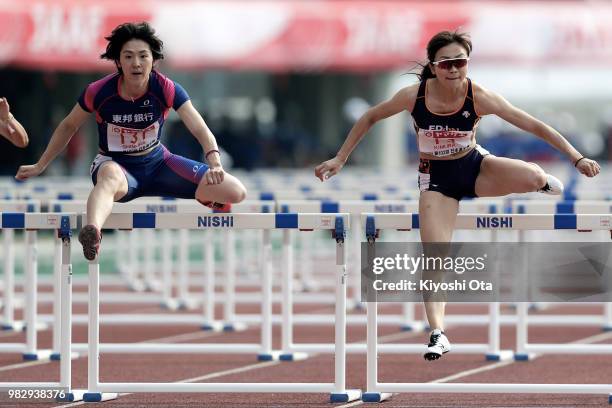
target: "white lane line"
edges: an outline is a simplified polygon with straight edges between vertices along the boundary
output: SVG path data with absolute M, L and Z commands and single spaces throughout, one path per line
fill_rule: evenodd
M 14 370 L 12 369 L 17 369 L 35 366 L 49 363 L 51 361 L 47 359 L 44 360 L 24 362 L 5 366 L 0 367 L 0 372 Z
M 200 330 L 200 331 L 190 333 L 186 333 L 157 339 L 146 340 L 138 343 L 162 343 L 183 342 L 210 337 L 220 334 L 220 332 L 217 332 Z

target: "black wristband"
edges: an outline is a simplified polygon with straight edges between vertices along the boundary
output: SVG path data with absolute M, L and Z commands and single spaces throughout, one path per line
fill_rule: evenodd
M 577 159 L 575 163 L 574 164 L 575 167 L 577 167 L 577 164 L 582 160 L 586 158 L 585 156 L 580 157 L 582 158 Z
M 208 156 L 211 154 L 216 152 L 216 153 L 220 154 L 219 150 L 214 149 L 212 150 L 211 150 L 205 154 L 205 160 L 207 160 Z

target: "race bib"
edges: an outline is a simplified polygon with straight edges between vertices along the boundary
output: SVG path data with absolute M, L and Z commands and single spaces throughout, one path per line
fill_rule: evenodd
M 441 157 L 451 155 L 466 150 L 471 147 L 471 142 L 473 134 L 473 131 L 446 130 L 431 130 L 419 129 L 418 134 L 419 148 L 420 152 L 431 154 L 437 157 Z
M 157 143 L 160 125 L 157 121 L 145 129 L 135 129 L 123 127 L 109 123 L 107 127 L 107 139 L 109 151 L 116 152 L 136 152 L 143 151 Z

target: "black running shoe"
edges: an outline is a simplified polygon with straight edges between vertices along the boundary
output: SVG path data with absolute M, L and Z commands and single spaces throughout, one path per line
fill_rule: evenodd
M 82 244 L 83 248 L 83 253 L 86 259 L 90 261 L 94 260 L 98 256 L 100 248 L 101 238 L 101 234 L 97 227 L 93 225 L 85 225 L 81 230 L 79 234 L 78 241 Z

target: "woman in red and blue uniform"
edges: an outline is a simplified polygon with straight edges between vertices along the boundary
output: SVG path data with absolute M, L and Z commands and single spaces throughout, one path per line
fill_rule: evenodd
M 72 110 L 56 129 L 46 149 L 37 163 L 20 167 L 16 176 L 20 180 L 39 175 L 66 146 L 73 135 L 82 125 L 91 113 L 95 114 L 99 138 L 99 153 L 93 161 L 90 171 L 94 187 L 87 200 L 87 225 L 81 230 L 79 237 L 86 259 L 93 260 L 98 255 L 101 238 L 100 230 L 112 210 L 113 202 L 125 202 L 143 196 L 169 196 L 179 198 L 193 198 L 210 207 L 222 209 L 245 198 L 246 190 L 240 181 L 223 170 L 215 137 L 193 105 L 183 87 L 155 70 L 155 63 L 163 58 L 163 43 L 147 23 L 137 23 L 127 23 L 117 26 L 107 38 L 107 48 L 101 58 L 114 61 L 118 71 L 88 85 Z M 190 131 L 203 147 L 207 164 L 191 160 L 171 153 L 160 142 L 161 131 L 170 109 L 174 109 Z
M 583 156 L 556 130 L 514 106 L 498 94 L 475 83 L 467 77 L 468 63 L 473 44 L 467 35 L 455 32 L 443 31 L 432 37 L 427 46 L 428 63 L 424 66 L 417 83 L 400 90 L 390 99 L 371 108 L 356 122 L 336 156 L 316 167 L 315 174 L 322 181 L 338 173 L 346 162 L 350 154 L 367 132 L 376 122 L 404 111 L 412 113 L 417 134 L 420 160 L 418 182 L 420 190 L 419 209 L 421 243 L 447 243 L 451 241 L 460 199 L 467 197 L 495 197 L 513 193 L 542 192 L 548 194 L 561 194 L 564 185 L 554 176 L 547 174 L 536 164 L 514 159 L 493 156 L 476 144 L 476 130 L 481 116 L 495 115 L 525 131 L 540 137 L 566 156 L 581 174 L 591 178 L 601 172 L 598 163 Z M 429 343 L 424 356 L 426 360 L 436 360 L 450 350 L 450 343 L 445 335 L 443 326 L 445 301 L 430 301 L 424 296 L 426 313 L 432 330 Z

